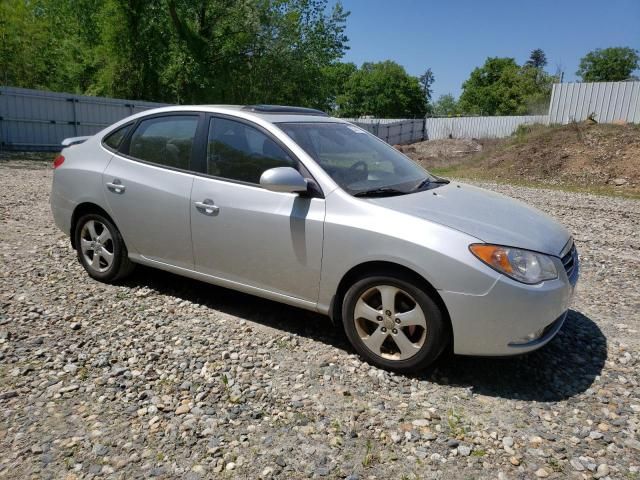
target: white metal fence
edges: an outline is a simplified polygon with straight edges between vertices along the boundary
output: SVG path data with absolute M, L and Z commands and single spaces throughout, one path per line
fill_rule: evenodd
M 540 124 L 548 124 L 548 115 L 532 115 L 530 116 L 500 116 L 492 117 L 488 116 L 478 117 L 429 118 L 425 119 L 425 132 L 426 138 L 430 140 L 450 138 L 501 138 L 509 136 L 521 125 Z
M 425 119 L 421 118 L 417 119 L 379 119 L 357 118 L 346 118 L 344 119 L 355 124 L 375 135 L 390 144 L 406 144 L 424 140 L 425 138 Z
M 640 123 L 640 81 L 629 81 L 623 82 L 571 83 L 555 84 L 553 88 L 549 111 L 550 123 L 562 124 L 583 121 L 593 114 L 596 121 L 600 123 L 610 123 L 618 121 L 632 123 Z
M 432 118 L 422 119 L 372 119 L 368 118 L 348 119 L 391 144 L 405 144 L 428 139 L 461 138 L 499 138 L 511 135 L 519 125 L 538 123 L 564 124 L 574 121 L 581 121 L 593 114 L 597 121 L 603 123 L 619 121 L 640 123 L 640 82 L 605 82 L 601 83 L 571 83 L 554 85 L 550 104 L 549 115 L 523 116 Z M 8 87 L 0 87 L 0 149 L 15 150 L 59 150 L 61 140 L 67 137 L 92 134 L 113 123 L 133 113 L 163 105 L 158 103 L 85 96 Z

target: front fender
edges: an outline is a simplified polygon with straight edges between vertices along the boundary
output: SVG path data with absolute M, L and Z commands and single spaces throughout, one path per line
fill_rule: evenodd
M 499 274 L 480 262 L 470 252 L 467 246 L 480 240 L 472 236 L 429 221 L 387 209 L 364 200 L 354 198 L 343 193 L 328 195 L 324 234 L 322 272 L 319 291 L 318 310 L 324 313 L 329 311 L 332 299 L 343 277 L 353 268 L 366 262 L 381 261 L 393 263 L 409 269 L 422 277 L 437 290 L 460 292 L 472 295 L 483 295 L 492 288 Z

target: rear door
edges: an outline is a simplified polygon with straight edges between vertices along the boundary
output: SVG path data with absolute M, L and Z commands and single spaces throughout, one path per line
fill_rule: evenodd
M 194 268 L 190 224 L 190 196 L 194 178 L 192 167 L 193 160 L 198 154 L 195 140 L 200 123 L 201 114 L 182 113 L 176 114 L 164 114 L 145 117 L 138 122 L 113 157 L 103 175 L 105 193 L 109 207 L 131 253 L 136 253 L 148 259 L 190 269 Z
M 321 267 L 325 202 L 323 198 L 301 196 L 297 194 L 273 192 L 259 186 L 260 175 L 269 168 L 284 166 L 303 168 L 281 144 L 267 132 L 252 123 L 216 115 L 209 120 L 206 147 L 206 162 L 204 175 L 195 178 L 192 191 L 191 222 L 196 269 L 203 273 L 253 287 L 313 302 L 317 301 Z

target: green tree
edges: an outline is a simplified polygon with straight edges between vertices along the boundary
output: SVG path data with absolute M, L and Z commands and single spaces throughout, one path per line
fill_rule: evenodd
M 330 9 L 326 0 L 1 0 L 0 5 L 0 82 L 12 85 L 136 99 L 183 103 L 289 103 L 323 107 L 335 101 L 335 85 L 325 85 L 345 76 L 332 70 L 347 49 L 347 38 L 344 32 L 348 14 L 338 1 Z
M 342 56 L 346 48 L 345 24 L 348 14 L 338 2 L 327 14 L 327 0 L 280 0 L 274 1 L 258 0 L 239 2 L 224 0 L 192 2 L 169 0 L 170 19 L 177 36 L 171 46 L 174 54 L 165 74 L 167 85 L 174 85 L 175 95 L 186 102 L 219 101 L 234 103 L 297 103 L 314 106 L 324 101 L 318 97 L 318 81 L 323 78 L 322 71 Z
M 634 70 L 638 69 L 640 62 L 639 51 L 628 47 L 610 47 L 612 48 L 597 49 L 588 53 L 581 59 L 578 70 L 576 73 L 583 81 L 588 82 L 621 81 L 626 80 L 630 78 Z
M 430 67 L 419 77 L 419 81 L 426 101 L 428 105 L 432 100 L 433 91 L 432 86 L 435 81 L 435 76 Z
M 0 82 L 9 85 L 18 85 L 26 87 L 38 87 L 46 77 L 44 70 L 45 59 L 42 55 L 42 47 L 46 43 L 40 28 L 44 26 L 33 17 L 26 4 L 20 0 L 7 0 L 0 3 Z M 23 58 L 19 56 L 17 52 L 24 52 Z
M 548 64 L 547 60 L 546 55 L 542 49 L 536 49 L 531 52 L 530 56 L 525 65 L 535 68 L 540 69 L 544 68 Z
M 457 103 L 453 95 L 449 94 L 445 94 L 440 96 L 433 106 L 433 114 L 437 116 L 451 116 L 457 114 L 458 108 Z
M 343 93 L 337 96 L 337 114 L 344 117 L 358 117 L 368 115 L 383 118 L 417 117 L 425 115 L 427 108 L 426 99 L 418 78 L 408 74 L 403 67 L 392 61 L 373 63 L 364 63 L 361 68 L 353 72 L 345 84 Z
M 89 94 L 158 101 L 177 101 L 175 97 L 168 95 L 163 83 L 163 70 L 170 62 L 169 46 L 171 41 L 170 26 L 166 13 L 155 0 L 105 0 L 100 8 L 97 21 L 99 40 L 93 51 L 96 71 L 87 90 Z
M 317 82 L 317 92 L 319 101 L 313 106 L 327 112 L 336 112 L 338 107 L 337 102 L 337 98 L 344 90 L 346 84 L 353 73 L 357 71 L 357 66 L 352 63 L 335 62 L 323 68 L 320 77 Z
M 432 86 L 435 81 L 435 76 L 430 67 L 419 77 L 419 81 L 425 98 L 426 108 L 426 113 L 429 114 L 433 113 L 433 101 L 432 103 L 433 91 Z
M 554 77 L 537 68 L 519 66 L 513 58 L 500 58 L 494 57 L 487 59 L 484 65 L 473 70 L 469 78 L 462 86 L 463 90 L 458 103 L 460 113 L 487 115 L 519 115 L 529 113 L 532 104 L 538 105 L 549 98 Z
M 6 85 L 13 85 L 28 88 L 39 88 L 59 90 L 78 91 L 83 78 L 85 50 L 80 34 L 80 27 L 77 16 L 71 16 L 65 20 L 69 0 L 36 0 L 28 2 L 21 0 L 2 0 L 0 4 L 0 82 Z

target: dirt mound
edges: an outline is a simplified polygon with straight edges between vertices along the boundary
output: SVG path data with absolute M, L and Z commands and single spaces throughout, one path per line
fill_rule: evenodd
M 441 139 L 421 142 L 409 145 L 400 145 L 396 146 L 399 150 L 408 155 L 416 161 L 428 163 L 433 166 L 444 166 L 451 165 L 457 159 L 463 159 L 476 154 L 483 150 L 483 144 L 479 141 L 475 139 Z
M 640 125 L 611 125 L 582 123 L 559 126 L 532 126 L 520 129 L 510 138 L 498 141 L 454 140 L 429 141 L 404 147 L 405 153 L 429 169 L 452 169 L 451 173 L 474 174 L 487 178 L 527 181 L 590 187 L 608 185 L 634 190 L 640 189 Z M 466 145 L 470 151 L 476 143 L 476 152 L 456 156 L 450 154 L 463 150 Z M 431 157 L 420 152 L 431 152 Z

